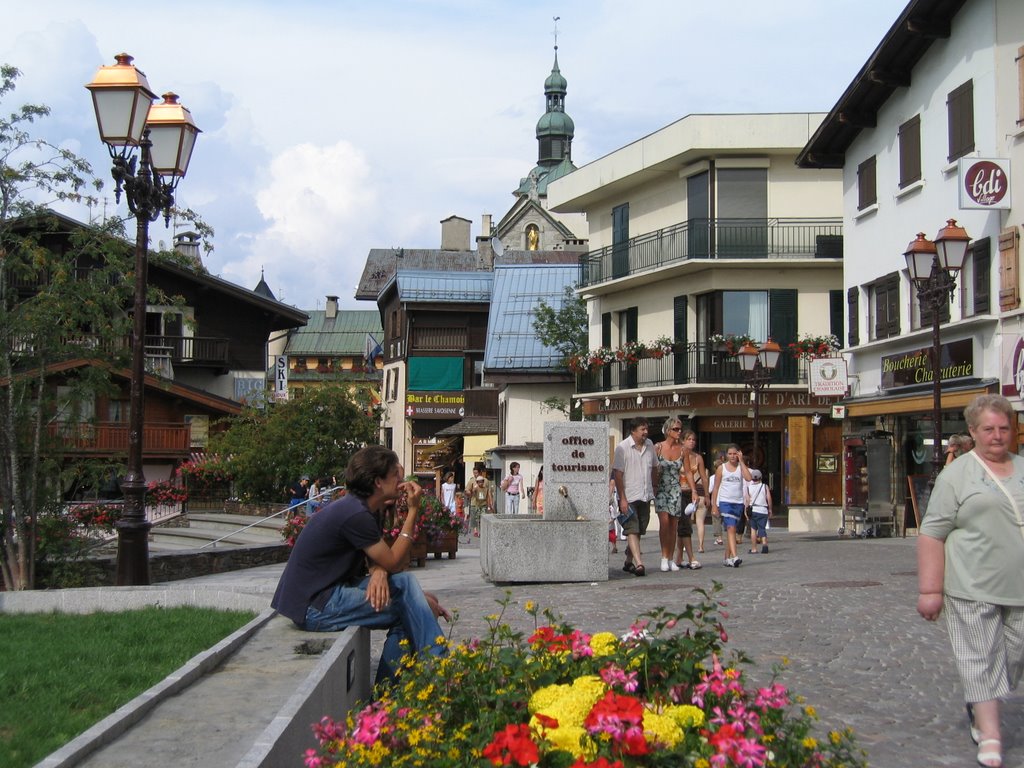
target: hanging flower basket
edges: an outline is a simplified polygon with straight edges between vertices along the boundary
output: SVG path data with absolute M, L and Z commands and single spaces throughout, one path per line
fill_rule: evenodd
M 753 338 L 746 334 L 713 334 L 709 339 L 709 343 L 715 351 L 724 352 L 731 356 L 736 354 L 747 344 L 753 343 Z
M 840 346 L 838 339 L 834 334 L 825 336 L 805 336 L 786 346 L 796 359 L 811 359 L 822 357 L 831 356 Z

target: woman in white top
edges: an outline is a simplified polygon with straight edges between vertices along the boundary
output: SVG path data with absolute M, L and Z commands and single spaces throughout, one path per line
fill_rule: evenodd
M 456 510 L 456 496 L 457 486 L 455 482 L 455 476 L 454 472 L 448 472 L 445 476 L 444 481 L 441 486 L 441 499 L 444 507 L 450 514 L 455 514 Z
M 750 471 L 743 461 L 743 455 L 738 445 L 730 444 L 727 450 L 725 463 L 716 469 L 714 489 L 712 496 L 712 514 L 720 514 L 726 533 L 726 545 L 724 565 L 728 567 L 738 567 L 742 561 L 736 554 L 736 528 L 744 507 L 744 493 L 743 482 L 751 479 Z

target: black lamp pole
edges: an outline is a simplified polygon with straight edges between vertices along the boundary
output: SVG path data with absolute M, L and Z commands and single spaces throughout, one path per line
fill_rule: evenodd
M 108 146 L 113 161 L 112 175 L 116 184 L 115 197 L 119 203 L 123 191 L 128 206 L 137 223 L 134 258 L 133 323 L 131 354 L 127 472 L 121 484 L 125 499 L 124 511 L 116 524 L 118 535 L 116 581 L 118 585 L 149 585 L 148 535 L 151 525 L 145 514 L 146 481 L 143 470 L 146 302 L 148 262 L 149 224 L 162 214 L 169 225 L 177 182 L 185 175 L 198 131 L 188 110 L 178 103 L 176 94 L 166 93 L 162 104 L 153 104 L 155 97 L 143 73 L 134 66 L 130 55 L 123 53 L 115 57 L 116 65 L 101 67 L 87 87 L 92 94 L 101 139 Z

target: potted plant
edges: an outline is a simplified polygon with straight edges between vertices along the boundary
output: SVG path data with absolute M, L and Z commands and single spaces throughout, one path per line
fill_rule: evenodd
M 758 685 L 750 680 L 740 665 L 748 659 L 738 650 L 725 657 L 726 636 L 716 595 L 720 585 L 708 591 L 696 589 L 697 597 L 680 614 L 658 607 L 638 618 L 624 637 L 605 631 L 588 634 L 528 601 L 522 606 L 534 622 L 534 632 L 517 632 L 502 619 L 513 605 L 510 595 L 500 602 L 502 612 L 488 617 L 484 637 L 449 646 L 445 655 L 426 654 L 401 667 L 397 684 L 379 692 L 376 700 L 353 707 L 344 722 L 325 717 L 312 728 L 321 748 L 306 751 L 306 766 L 355 768 L 403 763 L 427 766 L 543 766 L 547 768 L 631 768 L 665 766 L 724 767 L 799 766 L 865 768 L 866 760 L 849 727 L 819 733 L 816 710 L 775 678 Z
M 823 336 L 804 335 L 798 341 L 788 344 L 788 348 L 795 358 L 799 359 L 803 358 L 807 360 L 830 355 L 840 347 L 838 338 L 832 334 Z
M 647 352 L 647 348 L 645 344 L 635 340 L 626 342 L 616 350 L 616 359 L 621 362 L 627 365 L 634 365 L 638 362 L 640 358 L 645 356 Z
M 421 535 L 427 546 L 428 553 L 432 553 L 437 560 L 443 552 L 447 552 L 449 559 L 454 559 L 458 548 L 458 534 L 461 528 L 461 520 L 457 515 L 448 511 L 437 497 L 429 494 L 423 494 L 418 521 L 421 527 Z
M 730 355 L 735 355 L 744 345 L 753 343 L 753 338 L 746 334 L 712 334 L 709 338 L 709 343 L 715 351 L 725 352 Z
M 651 343 L 647 348 L 649 357 L 656 359 L 660 359 L 674 350 L 674 342 L 667 336 L 660 336 Z

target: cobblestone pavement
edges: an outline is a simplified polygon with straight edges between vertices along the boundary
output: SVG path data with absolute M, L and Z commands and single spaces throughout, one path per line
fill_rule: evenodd
M 655 537 L 643 541 L 648 574 L 644 579 L 622 572 L 622 554 L 609 555 L 609 582 L 591 583 L 492 585 L 481 578 L 475 541 L 462 546 L 456 560 L 429 560 L 426 568 L 416 571 L 424 587 L 435 591 L 446 605 L 460 614 L 452 632 L 455 640 L 479 636 L 486 631 L 485 615 L 499 611 L 498 603 L 508 592 L 514 603 L 504 619 L 522 630 L 532 629 L 532 620 L 521 608 L 527 599 L 554 610 L 581 630 L 625 632 L 636 617 L 653 607 L 682 608 L 694 587 L 710 588 L 714 581 L 722 583 L 730 648 L 746 652 L 755 663 L 745 672 L 755 683 L 767 680 L 774 664 L 789 659 L 780 680 L 818 709 L 822 730 L 852 726 L 873 767 L 975 766 L 975 750 L 968 736 L 961 692 L 943 622 L 929 623 L 917 616 L 915 538 L 860 540 L 773 531 L 770 554 L 743 555 L 743 565 L 736 569 L 721 567 L 722 548 L 710 543 L 701 571 L 659 572 Z M 1024 696 L 1017 694 L 1002 707 L 1004 766 L 1024 766 Z M 271 589 L 282 566 L 273 566 L 247 575 L 227 574 L 211 578 L 226 581 L 249 578 L 255 589 Z M 383 633 L 374 633 L 377 654 Z

